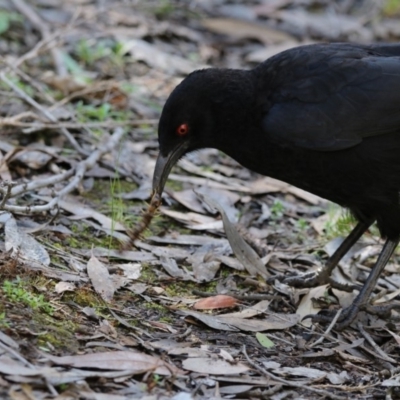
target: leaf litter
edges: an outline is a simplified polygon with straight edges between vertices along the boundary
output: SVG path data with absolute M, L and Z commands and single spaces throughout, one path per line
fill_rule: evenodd
M 183 159 L 171 175 L 162 199 L 151 196 L 151 177 L 157 152 L 156 125 L 162 104 L 174 86 L 190 71 L 209 65 L 245 69 L 280 51 L 297 45 L 327 40 L 359 41 L 398 40 L 400 32 L 396 27 L 400 11 L 394 2 L 351 1 L 331 2 L 278 0 L 237 4 L 225 1 L 190 4 L 172 0 L 157 2 L 107 0 L 101 5 L 73 0 L 62 4 L 11 0 L 0 4 L 0 51 L 4 55 L 0 68 L 0 173 L 1 213 L 0 262 L 2 267 L 0 321 L 0 398 L 16 398 L 31 393 L 42 398 L 93 398 L 121 399 L 146 398 L 313 398 L 395 398 L 398 393 L 398 311 L 392 310 L 393 320 L 387 321 L 367 315 L 361 318 L 363 323 L 341 333 L 301 323 L 301 318 L 323 306 L 338 310 L 356 295 L 325 287 L 297 290 L 282 283 L 266 284 L 266 278 L 281 273 L 306 272 L 321 266 L 346 232 L 338 226 L 347 218 L 322 199 L 287 184 L 249 172 L 216 150 L 204 150 Z M 374 229 L 343 261 L 335 277 L 347 283 L 362 283 L 376 255 Z M 393 261 L 379 280 L 373 301 L 375 305 L 396 302 L 400 286 L 400 272 Z M 133 248 L 122 250 L 120 244 L 130 241 Z

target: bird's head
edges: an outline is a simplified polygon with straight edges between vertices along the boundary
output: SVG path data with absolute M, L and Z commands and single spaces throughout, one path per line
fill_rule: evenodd
M 156 163 L 153 179 L 153 193 L 161 196 L 168 176 L 172 168 L 183 156 L 189 152 L 203 148 L 216 148 L 223 150 L 220 145 L 228 131 L 232 131 L 232 122 L 236 111 L 229 106 L 241 85 L 242 80 L 238 78 L 239 70 L 206 69 L 193 72 L 176 87 L 168 98 L 161 115 L 159 123 L 158 134 L 160 151 Z M 236 80 L 239 84 L 235 85 Z

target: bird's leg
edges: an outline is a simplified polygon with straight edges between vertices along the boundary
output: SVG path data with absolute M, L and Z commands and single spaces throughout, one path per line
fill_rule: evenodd
M 365 221 L 360 221 L 346 238 L 329 258 L 322 270 L 299 275 L 289 276 L 290 277 L 282 275 L 270 278 L 271 282 L 276 279 L 293 287 L 302 288 L 320 286 L 320 285 L 329 284 L 333 287 L 338 289 L 351 292 L 354 288 L 354 286 L 339 283 L 333 280 L 330 275 L 339 262 L 350 249 L 370 226 L 373 222 L 373 220 L 369 220 Z
M 394 251 L 399 242 L 399 239 L 393 240 L 388 239 L 385 243 L 383 248 L 363 287 L 358 295 L 353 302 L 352 305 L 343 310 L 336 327 L 337 330 L 342 330 L 351 324 L 361 309 L 367 309 L 368 307 L 367 302 L 374 288 L 379 277 Z M 323 312 L 320 314 L 307 316 L 304 318 L 311 317 L 313 322 L 330 322 L 333 316 L 324 315 Z

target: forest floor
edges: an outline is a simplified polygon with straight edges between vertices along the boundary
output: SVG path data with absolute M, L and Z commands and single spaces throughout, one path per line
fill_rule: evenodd
M 251 68 L 272 55 L 298 45 L 327 41 L 351 41 L 359 43 L 400 40 L 400 1 L 346 0 L 201 1 L 47 0 L 0 0 L 0 266 L 0 399 L 90 399 L 99 400 L 154 399 L 360 399 L 399 399 L 400 317 L 394 310 L 390 321 L 362 313 L 343 333 L 324 325 L 301 322 L 302 317 L 328 307 L 334 310 L 350 304 L 356 295 L 323 286 L 310 289 L 295 289 L 269 278 L 279 274 L 302 273 L 320 268 L 354 224 L 352 217 L 326 201 L 287 184 L 250 172 L 222 153 L 209 148 L 186 156 L 174 169 L 167 184 L 160 211 L 133 249 L 121 251 L 121 244 L 128 239 L 127 230 L 139 222 L 150 196 L 152 176 L 158 150 L 157 125 L 162 107 L 171 90 L 191 71 L 206 67 Z M 363 283 L 383 244 L 373 226 L 342 262 L 333 277 L 346 283 Z M 374 305 L 396 300 L 400 292 L 399 252 L 386 267 L 374 292 Z M 204 197 L 218 203 L 218 213 L 205 204 Z M 234 255 L 244 250 L 244 259 Z M 254 274 L 254 264 L 262 267 Z

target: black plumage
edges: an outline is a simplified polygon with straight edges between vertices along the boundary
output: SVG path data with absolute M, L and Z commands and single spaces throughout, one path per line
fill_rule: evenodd
M 291 49 L 273 57 L 251 70 L 207 69 L 193 72 L 176 87 L 165 104 L 159 124 L 160 153 L 155 170 L 153 185 L 155 191 L 161 193 L 170 170 L 180 157 L 192 150 L 208 147 L 218 148 L 252 171 L 282 180 L 337 203 L 351 210 L 360 223 L 329 262 L 326 271 L 308 281 L 314 283 L 327 283 L 331 271 L 340 258 L 373 222 L 377 221 L 382 236 L 387 239 L 382 255 L 353 308 L 344 313 L 342 326 L 347 325 L 370 294 L 378 276 L 398 243 L 400 234 L 400 45 L 394 44 L 360 45 L 350 44 L 318 44 Z M 293 283 L 302 286 L 294 278 Z

